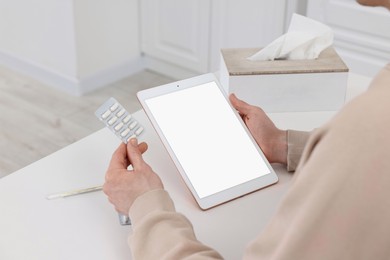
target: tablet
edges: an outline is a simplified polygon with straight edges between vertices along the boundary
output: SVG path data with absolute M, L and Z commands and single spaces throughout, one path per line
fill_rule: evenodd
M 183 179 L 201 209 L 207 209 L 263 188 L 277 182 L 278 178 L 262 152 L 237 112 L 231 105 L 222 87 L 214 75 L 211 73 L 137 92 L 137 96 L 142 106 Z

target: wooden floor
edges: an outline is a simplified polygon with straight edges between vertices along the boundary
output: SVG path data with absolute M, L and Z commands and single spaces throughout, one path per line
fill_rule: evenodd
M 0 66 L 0 68 L 0 160 L 0 178 L 11 173 L 72 143 L 102 128 L 102 123 L 95 118 L 94 112 L 105 100 L 112 96 L 116 98 L 131 113 L 141 108 L 135 96 L 137 91 L 170 82 L 173 80 L 150 71 L 144 71 L 81 97 L 75 97 L 49 86 L 43 84 L 38 81 Z

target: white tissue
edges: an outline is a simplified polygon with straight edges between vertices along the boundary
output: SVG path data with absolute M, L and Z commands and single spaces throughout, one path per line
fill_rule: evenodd
M 332 45 L 333 41 L 333 32 L 331 28 L 319 22 L 297 14 L 293 14 L 289 27 L 288 32 L 275 40 L 267 46 L 255 54 L 247 58 L 248 59 L 253 61 L 260 60 L 267 60 L 284 59 L 293 60 L 316 59 L 323 50 Z

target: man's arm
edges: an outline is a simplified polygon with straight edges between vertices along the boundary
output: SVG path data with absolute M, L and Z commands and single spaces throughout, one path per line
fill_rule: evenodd
M 390 227 L 390 159 L 390 140 L 389 136 L 390 122 L 389 112 L 390 108 L 390 64 L 372 81 L 371 87 L 364 93 L 350 102 L 327 124 L 313 132 L 308 141 L 296 172 L 288 190 L 271 220 L 261 234 L 252 243 L 246 252 L 247 259 L 302 259 L 389 259 L 390 253 L 389 247 L 390 237 L 388 231 Z
M 132 221 L 133 229 L 133 233 L 130 237 L 129 242 L 133 255 L 135 259 L 222 259 L 222 257 L 214 250 L 204 245 L 197 240 L 191 224 L 182 214 L 176 212 L 172 201 L 168 194 L 163 188 L 163 184 L 158 176 L 147 163 L 143 160 L 141 152 L 145 151 L 147 147 L 144 143 L 138 145 L 136 139 L 131 139 L 127 145 L 121 144 L 113 155 L 108 169 L 106 175 L 106 180 L 103 190 L 108 196 L 109 201 L 114 205 L 117 211 L 125 215 L 129 214 Z M 132 171 L 127 169 L 130 164 L 134 167 Z
M 160 189 L 148 192 L 137 199 L 133 204 L 130 210 L 130 217 L 132 221 L 133 229 L 133 233 L 129 238 L 129 244 L 131 248 L 134 259 L 223 259 L 218 252 L 198 241 L 195 235 L 192 225 L 185 216 L 175 211 L 174 204 L 169 195 L 165 190 Z

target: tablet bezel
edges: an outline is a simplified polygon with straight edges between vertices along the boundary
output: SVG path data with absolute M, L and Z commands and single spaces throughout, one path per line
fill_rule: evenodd
M 143 108 L 174 163 L 184 181 L 201 209 L 205 210 L 258 190 L 264 188 L 277 182 L 278 178 L 276 174 L 262 151 L 253 138 L 245 124 L 236 110 L 232 106 L 225 92 L 214 74 L 208 73 L 195 77 L 175 82 L 144 90 L 138 92 L 137 97 Z M 213 194 L 206 197 L 200 198 L 183 168 L 180 163 L 166 138 L 160 128 L 152 112 L 149 108 L 145 100 L 174 92 L 204 84 L 211 82 L 215 82 L 232 111 L 249 137 L 253 145 L 263 159 L 270 172 L 267 174 L 246 182 L 242 183 L 230 188 Z

